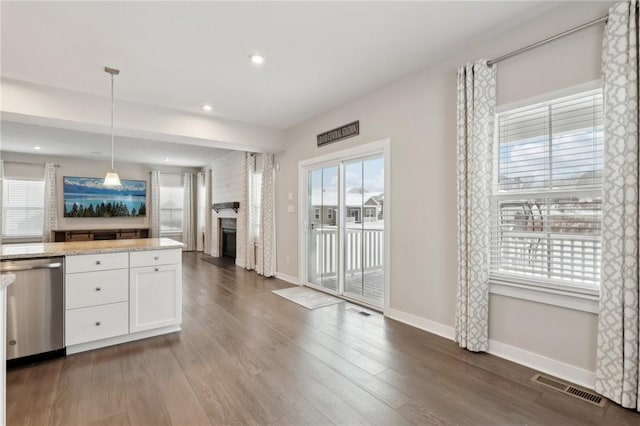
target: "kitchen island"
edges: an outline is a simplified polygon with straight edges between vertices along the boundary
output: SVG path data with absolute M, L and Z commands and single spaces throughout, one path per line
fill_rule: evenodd
M 4 262 L 45 257 L 64 257 L 64 335 L 66 352 L 70 354 L 168 333 L 179 331 L 181 320 L 182 283 L 181 276 L 182 243 L 166 238 L 115 240 L 4 245 L 0 247 L 0 260 Z
M 0 425 L 4 426 L 6 422 L 6 370 L 3 365 L 6 365 L 5 332 L 6 334 L 6 290 L 8 286 L 12 284 L 15 279 L 15 275 L 8 273 L 0 275 L 0 334 L 1 338 L 0 343 L 0 350 L 3 369 L 0 370 L 0 399 L 1 403 L 0 410 Z

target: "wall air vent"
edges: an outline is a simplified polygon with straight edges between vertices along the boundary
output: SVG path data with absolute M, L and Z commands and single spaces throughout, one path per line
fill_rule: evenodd
M 538 383 L 558 391 L 582 400 L 601 407 L 604 407 L 606 403 L 606 399 L 592 391 L 580 389 L 562 381 L 541 374 L 537 374 L 532 377 L 531 381 Z

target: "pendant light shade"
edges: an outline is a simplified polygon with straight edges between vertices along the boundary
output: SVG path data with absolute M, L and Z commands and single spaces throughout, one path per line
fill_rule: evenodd
M 117 187 L 122 186 L 120 179 L 114 168 L 114 76 L 119 74 L 120 70 L 113 68 L 105 67 L 105 72 L 110 74 L 111 80 L 111 171 L 106 174 L 103 184 L 103 186 L 108 187 Z
M 120 186 L 122 185 L 118 174 L 114 171 L 107 173 L 103 183 L 104 186 L 109 187 L 115 187 Z

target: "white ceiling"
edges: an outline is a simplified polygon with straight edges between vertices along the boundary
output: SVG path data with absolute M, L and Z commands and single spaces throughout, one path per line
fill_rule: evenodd
M 108 76 L 102 71 L 105 64 L 122 70 L 116 81 L 116 98 L 203 114 L 200 106 L 205 103 L 213 105 L 213 115 L 271 127 L 286 128 L 438 60 L 451 51 L 555 6 L 537 2 L 173 2 L 1 2 L 1 72 L 3 77 L 104 96 L 109 94 Z M 260 52 L 266 56 L 266 63 L 258 69 L 248 61 L 250 52 Z
M 92 133 L 73 130 L 40 126 L 3 121 L 0 131 L 0 150 L 4 152 L 12 152 L 44 155 L 65 156 L 70 157 L 109 161 L 111 152 L 111 142 L 110 135 Z M 191 167 L 202 167 L 210 164 L 214 160 L 232 151 L 228 150 L 191 145 L 178 144 L 142 139 L 117 136 L 115 140 L 115 160 L 136 163 Z M 39 146 L 41 150 L 35 150 L 33 146 Z

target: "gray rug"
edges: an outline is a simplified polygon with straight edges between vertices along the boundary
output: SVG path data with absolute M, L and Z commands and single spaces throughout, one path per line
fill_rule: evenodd
M 314 309 L 332 305 L 344 302 L 342 299 L 302 286 L 298 286 L 289 288 L 277 290 L 273 290 L 274 293 L 293 302 L 303 306 L 308 309 Z

